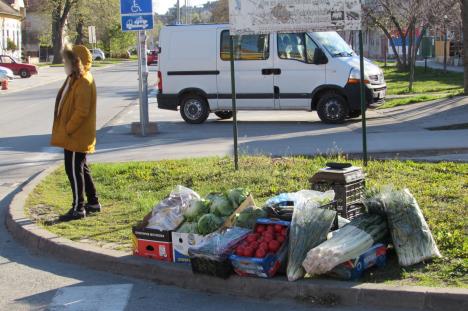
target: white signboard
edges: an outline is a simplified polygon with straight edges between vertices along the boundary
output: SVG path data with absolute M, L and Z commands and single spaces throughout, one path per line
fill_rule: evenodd
M 361 0 L 230 0 L 229 4 L 231 32 L 236 35 L 260 33 L 281 32 L 326 31 L 329 30 L 361 30 Z
M 95 26 L 89 26 L 88 29 L 88 40 L 90 44 L 94 44 L 97 43 L 96 33 L 96 29 Z

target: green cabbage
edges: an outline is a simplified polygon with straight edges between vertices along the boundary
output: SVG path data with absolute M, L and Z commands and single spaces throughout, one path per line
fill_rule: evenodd
M 187 233 L 198 234 L 198 223 L 196 222 L 185 222 L 177 231 L 177 232 L 182 233 Z
M 267 217 L 267 212 L 260 208 L 254 206 L 250 206 L 245 209 L 240 213 L 236 215 L 235 226 L 246 228 L 253 229 L 257 219 L 259 218 L 263 218 Z
M 194 222 L 198 221 L 201 216 L 210 212 L 210 202 L 206 200 L 202 199 L 200 200 L 192 201 L 190 205 L 184 214 L 185 219 L 189 222 Z
M 232 189 L 227 192 L 227 195 L 233 206 L 236 208 L 242 204 L 246 199 L 249 194 L 249 193 L 246 189 L 242 188 L 234 188 L 236 189 Z
M 206 235 L 215 231 L 220 228 L 223 224 L 224 223 L 223 219 L 213 214 L 209 213 L 204 215 L 199 219 L 198 224 L 198 230 L 199 234 Z
M 216 216 L 223 217 L 230 216 L 235 210 L 235 209 L 228 198 L 226 196 L 222 195 L 218 195 L 213 197 L 211 203 L 210 212 L 216 215 Z

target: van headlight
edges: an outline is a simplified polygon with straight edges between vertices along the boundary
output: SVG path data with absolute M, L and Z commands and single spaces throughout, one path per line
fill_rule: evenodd
M 350 74 L 348 80 L 348 84 L 359 84 L 360 82 L 361 77 L 360 76 L 360 70 L 356 68 L 353 68 L 350 72 Z M 364 80 L 364 84 L 368 84 L 370 83 L 368 79 L 367 80 L 365 76 Z

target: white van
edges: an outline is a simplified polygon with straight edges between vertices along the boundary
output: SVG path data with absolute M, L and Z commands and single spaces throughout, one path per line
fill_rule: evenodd
M 360 81 L 359 58 L 337 32 L 314 32 L 312 33 L 274 33 L 267 35 L 246 35 L 234 40 L 235 52 L 235 65 L 237 110 L 290 110 L 317 111 L 321 120 L 328 123 L 342 123 L 348 118 L 360 117 Z M 185 122 L 195 124 L 203 123 L 213 111 L 220 119 L 228 119 L 232 117 L 229 25 L 175 25 L 165 27 L 161 30 L 158 81 L 158 105 L 160 109 L 179 110 Z M 385 101 L 386 85 L 382 70 L 366 59 L 365 66 L 366 105 Z

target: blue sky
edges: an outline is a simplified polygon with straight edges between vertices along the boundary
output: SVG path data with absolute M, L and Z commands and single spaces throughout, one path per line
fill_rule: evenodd
M 177 0 L 153 0 L 154 7 L 155 11 L 159 14 L 163 14 L 167 12 L 168 9 L 176 4 Z M 209 0 L 188 0 L 188 5 L 192 5 L 191 6 L 203 4 L 207 2 L 209 2 Z M 182 7 L 185 3 L 185 0 L 180 0 L 180 4 Z

